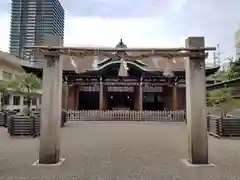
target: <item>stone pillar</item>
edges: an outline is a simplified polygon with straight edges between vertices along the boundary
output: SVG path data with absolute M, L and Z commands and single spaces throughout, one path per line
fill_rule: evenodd
M 60 158 L 60 129 L 61 113 L 62 91 L 62 61 L 60 57 L 53 57 L 47 56 L 44 63 L 43 76 L 43 92 L 42 96 L 41 117 L 40 143 L 39 160 L 39 164 L 51 164 L 58 163 Z
M 186 103 L 187 113 L 187 122 L 188 136 L 189 144 L 188 144 L 190 160 L 192 164 L 208 164 L 208 139 L 207 130 L 206 107 L 206 91 L 205 68 L 205 57 L 201 57 L 195 58 L 191 57 L 186 59 L 185 65 L 186 73 L 186 97 L 187 105 Z M 185 42 L 186 48 L 190 48 L 197 47 L 195 48 L 204 47 L 204 37 L 188 37 Z
M 175 84 L 172 88 L 172 110 L 174 111 L 178 110 L 178 98 L 177 91 L 177 87 Z

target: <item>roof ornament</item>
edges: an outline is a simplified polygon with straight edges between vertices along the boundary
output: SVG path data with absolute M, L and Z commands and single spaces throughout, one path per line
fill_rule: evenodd
M 99 49 L 97 49 L 97 52 L 95 52 L 94 60 L 93 61 L 92 66 L 95 71 L 98 67 L 99 59 L 98 52 L 99 54 Z
M 172 61 L 171 61 L 168 59 L 166 63 L 165 70 L 164 68 L 163 76 L 168 77 L 166 78 L 170 78 L 174 76 L 174 74 L 171 69 L 173 69 L 171 67 Z
M 127 47 L 123 42 L 122 38 L 121 37 L 120 41 L 116 46 L 116 48 L 127 48 Z

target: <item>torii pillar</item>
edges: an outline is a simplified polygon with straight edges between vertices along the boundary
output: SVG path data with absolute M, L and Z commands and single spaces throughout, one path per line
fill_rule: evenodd
M 45 56 L 45 59 L 43 71 L 43 86 L 41 114 L 41 122 L 40 139 L 39 160 L 39 164 L 55 164 L 59 162 L 60 158 L 60 128 L 61 116 L 62 94 L 62 61 L 60 56 Z
M 191 164 L 197 164 L 201 165 L 208 164 L 208 139 L 207 130 L 206 107 L 206 89 L 205 66 L 205 57 L 188 57 L 185 63 L 186 75 L 186 95 L 187 119 L 188 139 L 189 159 Z M 186 48 L 203 48 L 205 45 L 204 41 L 204 37 L 190 37 L 186 39 L 185 44 Z

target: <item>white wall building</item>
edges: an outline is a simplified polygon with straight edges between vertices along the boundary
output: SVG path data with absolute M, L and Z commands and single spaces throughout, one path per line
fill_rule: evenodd
M 9 81 L 26 72 L 25 71 L 21 66 L 20 63 L 16 63 L 16 60 L 14 56 L 13 58 L 10 54 L 3 52 L 0 51 L 0 83 L 2 83 L 4 81 Z M 27 93 L 17 92 L 13 90 L 9 89 L 9 94 L 6 98 L 5 96 L 5 101 L 6 109 L 10 110 L 17 109 L 21 110 L 22 111 L 27 104 L 27 97 L 26 99 Z M 34 109 L 38 107 L 40 107 L 41 102 L 41 93 L 42 92 L 38 91 L 32 94 L 34 94 L 34 97 L 31 104 L 31 108 Z M 0 99 L 2 98 L 0 95 Z

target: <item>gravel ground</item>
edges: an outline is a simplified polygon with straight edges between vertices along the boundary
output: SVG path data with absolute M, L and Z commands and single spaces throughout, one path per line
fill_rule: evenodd
M 74 122 L 61 129 L 61 156 L 67 158 L 60 167 L 38 167 L 30 165 L 38 159 L 38 153 L 39 139 L 23 138 L 13 138 L 9 137 L 5 129 L 0 128 L 0 180 L 5 179 L 10 180 L 27 179 L 35 180 L 64 179 L 95 180 L 193 180 L 208 180 L 212 179 L 221 180 L 227 179 L 235 180 L 240 179 L 240 140 L 217 139 L 209 136 L 209 151 L 210 161 L 216 165 L 216 167 L 203 167 L 199 168 L 187 167 L 179 160 L 187 157 L 187 143 L 186 128 L 183 123 L 131 122 Z

